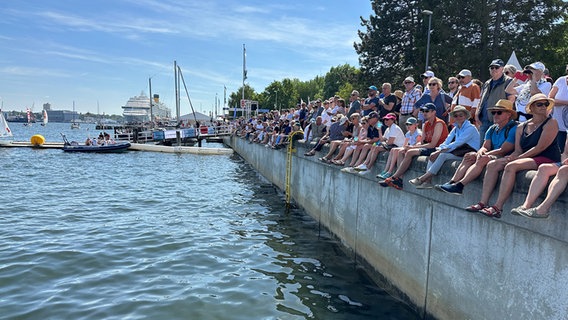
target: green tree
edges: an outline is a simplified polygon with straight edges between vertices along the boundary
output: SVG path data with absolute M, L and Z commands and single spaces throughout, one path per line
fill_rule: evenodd
M 373 15 L 368 18 L 361 18 L 362 26 L 366 29 L 359 32 L 360 42 L 354 44 L 365 77 L 379 83 L 376 79 L 398 83 L 407 75 L 417 76 L 425 70 L 425 63 L 428 29 L 428 16 L 423 14 L 423 10 L 433 11 L 429 58 L 430 66 L 437 76 L 443 79 L 450 75 L 454 75 L 463 68 L 469 68 L 475 76 L 485 80 L 488 76 L 487 66 L 492 59 L 500 58 L 506 61 L 514 50 L 524 64 L 539 60 L 555 68 L 561 59 L 563 51 L 556 48 L 566 47 L 565 39 L 568 2 L 560 0 L 529 0 L 513 2 L 501 0 L 485 0 L 469 2 L 454 0 L 396 1 L 391 0 L 372 0 Z

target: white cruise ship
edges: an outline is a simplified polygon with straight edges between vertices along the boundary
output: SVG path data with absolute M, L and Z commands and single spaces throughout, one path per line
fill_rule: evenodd
M 145 123 L 150 121 L 151 114 L 155 120 L 171 119 L 171 109 L 167 108 L 164 104 L 159 101 L 159 95 L 155 93 L 152 105 L 152 112 L 150 112 L 150 98 L 142 92 L 139 96 L 132 97 L 127 101 L 126 105 L 122 106 L 124 119 L 125 123 Z

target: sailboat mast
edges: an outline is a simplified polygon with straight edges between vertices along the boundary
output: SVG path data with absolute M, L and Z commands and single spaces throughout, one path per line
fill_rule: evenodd
M 151 77 L 149 77 L 149 94 L 150 112 L 150 120 L 152 129 L 154 127 L 153 122 L 153 109 L 152 104 L 153 106 L 152 99 L 152 90 L 151 81 Z
M 179 80 L 178 69 L 177 65 L 177 61 L 174 60 L 174 73 L 175 89 L 176 109 L 176 119 L 177 123 L 179 123 L 180 117 L 180 101 L 179 90 L 180 92 L 179 85 L 180 87 Z

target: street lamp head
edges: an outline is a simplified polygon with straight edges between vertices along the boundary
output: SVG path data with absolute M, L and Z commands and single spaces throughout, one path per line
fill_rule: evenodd
M 434 13 L 432 11 L 428 10 L 424 10 L 423 9 L 422 14 L 428 15 L 432 15 Z

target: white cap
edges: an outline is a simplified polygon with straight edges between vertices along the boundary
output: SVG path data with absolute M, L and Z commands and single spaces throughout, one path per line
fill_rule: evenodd
M 545 65 L 541 62 L 535 62 L 531 64 L 526 66 L 525 69 L 531 68 L 529 69 L 539 70 L 543 72 L 544 72 L 545 68 Z
M 422 74 L 422 76 L 427 77 L 435 77 L 435 75 L 433 71 L 428 70 L 427 72 L 426 70 L 426 72 Z
M 472 76 L 472 75 L 471 71 L 467 69 L 464 69 L 460 71 L 458 75 L 463 77 L 468 76 Z

